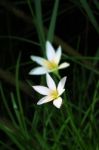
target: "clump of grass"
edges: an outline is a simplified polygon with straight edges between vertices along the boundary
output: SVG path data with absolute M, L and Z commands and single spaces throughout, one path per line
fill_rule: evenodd
M 34 100 L 39 98 L 39 94 L 33 93 L 32 106 L 29 102 L 29 106 L 25 105 L 24 108 L 24 97 L 20 90 L 20 80 L 19 81 L 20 75 L 20 66 L 27 64 L 20 64 L 21 56 L 19 54 L 15 68 L 16 68 L 15 75 L 15 81 L 11 81 L 15 83 L 15 89 L 14 93 L 13 90 L 9 93 L 5 94 L 6 88 L 0 81 L 0 95 L 1 101 L 0 99 L 2 105 L 1 110 L 4 114 L 2 118 L 0 118 L 0 130 L 3 136 L 0 140 L 0 148 L 3 150 L 19 149 L 20 150 L 40 150 L 38 149 L 47 150 L 61 150 L 65 149 L 72 150 L 99 150 L 99 133 L 98 135 L 99 117 L 98 119 L 99 113 L 98 109 L 99 101 L 99 72 L 96 68 L 99 60 L 99 48 L 98 48 L 94 57 L 75 55 L 78 54 L 74 51 L 73 56 L 68 55 L 64 52 L 61 59 L 68 60 L 71 64 L 70 71 L 67 72 L 63 71 L 60 75 L 64 74 L 68 76 L 67 77 L 66 91 L 63 98 L 63 105 L 61 109 L 57 109 L 49 103 L 41 106 L 37 106 L 34 102 Z M 34 1 L 34 5 L 35 11 L 33 10 L 32 5 L 30 0 L 26 0 L 28 5 L 35 23 L 36 28 L 40 46 L 42 55 L 45 56 L 45 41 L 48 40 L 52 42 L 54 38 L 54 34 L 58 10 L 59 2 L 58 0 L 55 1 L 48 31 L 46 34 L 43 23 L 41 1 Z M 91 22 L 98 33 L 98 25 L 93 13 L 89 5 L 86 0 L 80 0 L 79 6 L 85 10 L 86 14 Z M 38 78 L 42 84 L 46 84 L 45 83 L 44 77 Z M 29 85 L 35 84 L 35 80 L 31 81 L 28 80 Z M 25 88 L 25 85 L 21 86 L 21 90 Z M 18 40 L 24 40 L 24 38 L 18 38 Z M 79 49 L 79 43 L 77 43 L 77 49 Z M 56 76 L 54 76 L 56 82 L 58 80 Z M 28 95 L 25 100 L 29 101 Z M 92 61 L 90 65 L 88 62 L 89 60 Z M 25 39 L 26 42 L 31 42 L 29 39 L 29 41 Z M 29 115 L 29 113 L 30 112 L 33 114 Z M 95 0 L 95 5 L 97 2 Z M 13 37 L 16 39 L 18 37 Z M 23 90 L 24 92 L 27 90 Z

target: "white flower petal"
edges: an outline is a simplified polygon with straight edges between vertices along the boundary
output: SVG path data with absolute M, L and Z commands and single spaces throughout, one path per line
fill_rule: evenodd
M 34 56 L 30 56 L 30 58 L 38 64 L 42 65 L 42 67 L 46 59 L 42 58 L 43 57 Z
M 49 71 L 45 68 L 43 67 L 37 67 L 33 69 L 28 73 L 31 75 L 40 75 L 45 74 Z
M 49 41 L 47 41 L 46 44 L 46 53 L 48 60 L 53 60 L 53 59 L 55 56 L 55 51 L 53 47 Z
M 60 81 L 57 88 L 59 95 L 61 95 L 64 91 L 65 89 L 64 88 L 67 77 L 63 77 Z
M 48 73 L 46 76 L 46 78 L 47 84 L 50 89 L 52 90 L 56 90 L 56 86 L 54 81 Z
M 62 99 L 63 98 L 59 97 L 53 101 L 53 105 L 58 108 L 60 108 L 62 104 Z
M 62 94 L 65 90 L 66 89 L 62 89 L 58 91 L 59 96 L 62 95 Z
M 55 60 L 56 64 L 59 64 L 61 57 L 62 51 L 61 50 L 61 46 L 59 46 L 56 52 Z
M 67 77 L 66 76 L 62 78 L 58 84 L 58 89 L 57 87 L 58 90 L 63 89 L 64 89 L 64 88 L 66 81 Z
M 37 102 L 37 105 L 41 105 L 41 104 L 49 102 L 53 100 L 54 99 L 50 96 L 46 96 L 42 98 Z
M 70 66 L 70 64 L 65 62 L 59 65 L 59 69 L 68 68 L 66 67 Z
M 48 89 L 48 88 L 44 86 L 38 86 L 40 85 L 36 86 L 32 86 L 34 90 L 43 95 L 48 95 L 50 93 L 50 89 Z

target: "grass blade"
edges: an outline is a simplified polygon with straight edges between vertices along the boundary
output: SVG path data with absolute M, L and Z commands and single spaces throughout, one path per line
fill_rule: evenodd
M 87 0 L 80 0 L 80 1 L 82 5 L 90 20 L 90 21 L 96 30 L 99 35 L 99 26 L 93 13 L 89 5 L 88 4 Z
M 21 55 L 19 55 L 16 66 L 16 92 L 17 96 L 18 104 L 20 114 L 19 118 L 20 116 L 20 119 L 21 123 L 20 121 L 22 128 L 23 126 L 23 133 L 26 134 L 24 135 L 28 137 L 28 132 L 27 131 L 25 119 L 22 105 L 21 100 L 20 91 L 19 86 L 20 88 L 19 81 L 19 69 L 20 59 Z M 13 97 L 12 96 L 12 98 L 13 98 Z
M 93 1 L 97 9 L 99 10 L 99 1 L 97 0 L 95 0 Z
M 43 25 L 42 12 L 41 4 L 41 0 L 36 0 L 34 1 L 35 7 L 35 13 L 36 17 L 35 15 L 36 19 L 35 17 L 36 21 L 36 26 L 39 38 L 42 49 L 44 50 L 45 46 L 45 40 L 44 29 Z
M 15 133 L 15 131 L 14 131 L 5 125 L 4 124 L 0 124 L 0 128 L 3 132 L 7 133 L 6 134 L 9 138 L 9 140 L 10 138 L 12 142 L 16 145 L 17 145 L 17 146 L 20 150 L 24 150 L 24 149 L 21 142 L 17 140 L 20 138 L 17 139 Z
M 3 102 L 4 105 L 10 118 L 12 121 L 15 127 L 17 127 L 17 125 L 12 113 L 9 108 L 8 103 L 7 105 L 7 100 L 3 91 L 3 89 L 0 83 L 0 89 L 1 95 Z
M 59 0 L 56 0 L 54 6 L 52 15 L 49 28 L 48 32 L 47 41 L 48 39 L 51 43 L 53 41 L 54 33 L 56 20 L 58 7 L 59 4 Z

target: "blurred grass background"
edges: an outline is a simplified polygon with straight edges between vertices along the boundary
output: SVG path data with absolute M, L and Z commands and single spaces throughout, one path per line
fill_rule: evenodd
M 39 149 L 46 150 L 61 150 L 65 149 L 70 150 L 99 150 L 99 108 L 99 56 L 99 4 L 98 0 L 74 0 L 54 0 L 56 1 L 48 0 L 36 0 L 10 1 L 5 0 L 0 2 L 0 77 L 0 150 L 39 150 Z M 29 76 L 28 73 L 36 64 L 30 61 L 30 55 L 34 55 L 45 56 L 45 44 L 46 40 L 50 40 L 56 49 L 58 45 L 61 45 L 63 50 L 62 61 L 66 61 L 70 63 L 70 67 L 68 69 L 60 71 L 60 77 L 67 76 L 66 89 L 66 93 L 62 108 L 58 110 L 50 103 L 40 106 L 35 105 L 39 99 L 39 95 L 33 91 L 30 85 L 35 85 L 40 83 L 45 84 L 44 77 L 38 76 Z

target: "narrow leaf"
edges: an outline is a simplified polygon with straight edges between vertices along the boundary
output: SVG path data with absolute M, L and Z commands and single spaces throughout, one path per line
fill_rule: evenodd
M 87 14 L 90 20 L 90 21 L 98 33 L 99 33 L 99 26 L 95 17 L 87 1 L 88 0 L 80 0 L 80 1 L 82 5 L 85 10 L 85 11 Z
M 54 36 L 55 26 L 56 21 L 57 13 L 59 2 L 59 0 L 56 0 L 54 6 L 52 15 L 49 28 L 48 33 L 47 40 L 50 40 L 48 41 L 52 42 Z

